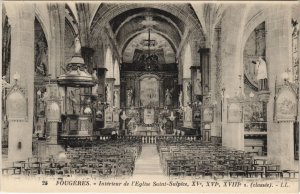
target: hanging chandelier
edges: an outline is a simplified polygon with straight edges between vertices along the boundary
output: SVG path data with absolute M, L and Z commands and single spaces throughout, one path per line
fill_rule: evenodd
M 150 45 L 151 39 L 151 28 L 149 28 L 148 31 L 148 41 L 147 39 L 148 45 L 148 54 L 147 54 L 144 62 L 145 68 L 148 71 L 152 71 L 157 69 L 158 67 L 158 56 L 155 54 L 151 54 L 151 48 L 150 50 L 151 44 Z

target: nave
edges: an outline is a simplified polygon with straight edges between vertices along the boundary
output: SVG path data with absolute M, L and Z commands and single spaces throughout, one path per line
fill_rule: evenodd
M 290 169 L 282 169 L 279 164 L 271 162 L 265 158 L 257 157 L 253 157 L 250 153 L 218 145 L 214 145 L 208 142 L 188 140 L 183 138 L 179 140 L 171 138 L 161 139 L 157 139 L 156 143 L 148 144 L 143 144 L 143 140 L 139 138 L 130 139 L 120 137 L 114 140 L 109 139 L 86 143 L 81 145 L 77 144 L 71 144 L 65 145 L 65 151 L 61 152 L 58 156 L 46 156 L 28 158 L 28 161 L 15 161 L 13 164 L 2 169 L 3 175 L 12 175 L 17 177 L 36 176 L 73 177 L 81 176 L 86 177 L 103 179 L 118 178 L 124 178 L 149 176 L 157 178 L 182 179 L 199 179 L 201 180 L 208 179 L 293 179 L 298 178 L 298 171 Z
M 271 180 L 293 182 L 298 181 L 299 161 L 299 123 L 300 119 L 299 84 L 300 6 L 295 4 L 260 3 L 190 2 L 151 2 L 147 3 L 133 2 L 126 3 L 110 2 L 6 2 L 2 6 L 2 115 L 1 119 L 2 173 L 5 178 L 69 178 L 79 177 L 105 180 L 110 179 L 139 180 L 152 179 L 215 180 L 239 179 L 261 181 Z

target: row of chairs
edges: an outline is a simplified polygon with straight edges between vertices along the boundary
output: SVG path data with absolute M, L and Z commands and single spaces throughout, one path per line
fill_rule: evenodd
M 296 172 L 291 170 L 287 171 L 281 170 L 279 165 L 271 163 L 265 159 L 256 159 L 249 153 L 242 151 L 228 148 L 207 143 L 208 142 L 193 142 L 181 140 L 180 142 L 172 140 L 161 140 L 157 142 L 157 149 L 159 154 L 162 167 L 165 174 L 170 177 L 187 177 L 202 178 L 206 177 L 215 178 L 222 178 L 226 177 L 233 178 L 239 177 L 248 178 L 252 177 L 269 178 L 279 178 L 284 177 L 285 173 L 289 177 L 295 177 Z
M 40 157 L 29 158 L 25 161 L 15 161 L 12 167 L 2 169 L 3 174 L 12 175 L 37 175 L 41 174 L 44 175 L 75 176 L 80 175 L 96 177 L 118 177 L 131 176 L 133 173 L 136 159 L 139 157 L 142 148 L 142 144 L 140 140 L 135 140 L 121 139 L 123 140 L 99 142 L 90 147 L 73 147 L 67 146 L 65 152 L 55 157 L 51 156 L 47 158 L 38 158 Z

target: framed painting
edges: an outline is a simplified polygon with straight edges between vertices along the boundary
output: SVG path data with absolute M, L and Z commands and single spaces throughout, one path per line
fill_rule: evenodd
M 21 88 L 16 84 L 15 84 L 8 93 L 6 97 L 7 117 L 8 120 L 11 121 L 27 121 L 28 119 L 28 101 L 27 94 L 25 90 L 26 89 Z
M 212 107 L 207 107 L 203 109 L 203 122 L 213 122 L 214 112 L 214 108 Z
M 275 103 L 274 120 L 277 122 L 291 122 L 295 121 L 297 114 L 297 98 L 296 94 L 292 88 L 288 86 L 283 86 L 282 88 L 278 90 L 278 93 L 275 98 Z
M 227 117 L 228 117 L 227 119 L 228 123 L 242 123 L 243 121 L 243 107 L 241 103 L 237 103 L 238 102 L 234 103 L 229 103 L 227 109 Z

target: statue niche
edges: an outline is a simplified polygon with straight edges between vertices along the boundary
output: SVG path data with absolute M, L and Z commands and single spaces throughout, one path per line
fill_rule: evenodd
M 133 106 L 133 90 L 134 89 L 131 88 L 127 89 L 126 94 L 126 103 L 127 107 Z
M 47 100 L 48 95 L 47 91 L 45 87 L 40 87 L 42 88 L 37 88 L 36 97 L 36 112 L 37 116 L 45 116 L 46 98 Z
M 36 75 L 43 76 L 47 76 L 48 72 L 48 46 L 46 38 L 42 28 L 40 24 L 36 18 L 35 21 L 35 69 Z
M 165 96 L 165 106 L 169 106 L 172 105 L 172 95 L 170 90 L 168 89 L 166 89 Z

